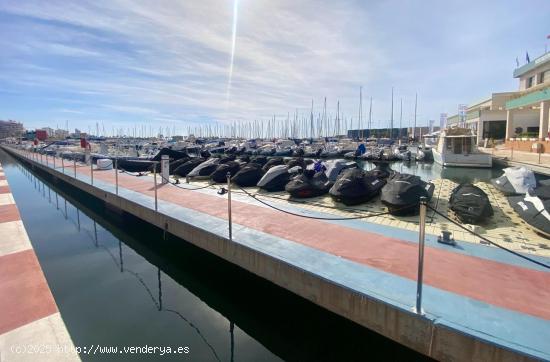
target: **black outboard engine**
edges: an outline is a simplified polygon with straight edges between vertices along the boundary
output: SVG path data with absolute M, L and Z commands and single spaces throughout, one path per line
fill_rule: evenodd
M 306 198 L 319 196 L 327 193 L 332 185 L 332 182 L 329 181 L 324 172 L 315 172 L 314 170 L 308 169 L 293 178 L 286 184 L 285 189 L 292 197 L 299 198 Z
M 274 157 L 270 159 L 269 159 L 263 167 L 263 170 L 267 172 L 271 167 L 278 165 L 284 165 L 284 161 L 282 157 Z
M 366 173 L 362 170 L 357 168 L 350 168 L 343 170 L 332 187 L 329 192 L 332 198 L 336 201 L 341 202 L 349 206 L 359 204 L 370 200 L 380 193 L 381 190 L 386 183 L 385 179 L 381 179 L 371 173 Z
M 181 151 L 176 151 L 169 148 L 163 148 L 150 160 L 155 161 L 161 161 L 161 157 L 164 155 L 168 155 L 171 160 L 178 160 L 184 158 L 189 158 L 189 156 L 187 152 Z
M 249 163 L 246 165 L 241 167 L 241 169 L 232 177 L 232 181 L 239 186 L 244 187 L 251 187 L 256 186 L 265 173 L 262 169 L 262 165 L 255 163 Z
M 203 158 L 208 158 L 212 156 L 212 154 L 207 150 L 201 150 L 200 152 L 200 156 Z
M 231 155 L 225 155 L 221 157 L 220 156 L 219 164 L 223 164 L 228 162 L 233 161 L 237 158 L 236 157 L 234 154 L 229 154 Z
M 449 201 L 450 208 L 463 223 L 475 224 L 492 216 L 494 212 L 487 195 L 483 190 L 471 184 L 460 184 L 452 192 Z
M 395 173 L 395 171 L 390 168 L 389 164 L 385 163 L 375 163 L 376 167 L 373 169 L 369 171 L 367 171 L 367 174 L 370 174 L 375 176 L 379 178 L 380 179 L 386 179 Z
M 408 174 L 402 174 L 397 172 L 388 179 L 387 183 L 381 190 L 381 202 L 388 207 L 390 213 L 394 215 L 408 215 L 418 213 L 421 197 L 426 197 L 428 201 L 431 199 L 435 186 L 431 183 L 424 182 L 419 176 Z
M 227 173 L 230 173 L 231 177 L 239 171 L 240 167 L 240 163 L 235 161 L 229 161 L 223 164 L 220 164 L 210 176 L 211 180 L 216 183 L 225 183 L 227 180 Z

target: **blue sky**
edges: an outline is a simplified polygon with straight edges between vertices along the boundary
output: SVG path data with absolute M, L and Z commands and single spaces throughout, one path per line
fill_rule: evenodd
M 413 119 L 415 91 L 419 96 L 418 118 L 420 123 L 439 118 L 440 112 L 456 113 L 458 103 L 469 103 L 488 96 L 493 92 L 515 90 L 518 84 L 512 77 L 516 56 L 523 65 L 527 50 L 532 59 L 544 52 L 546 36 L 550 34 L 550 0 L 488 1 L 381 1 L 239 0 L 233 74 L 228 87 L 232 45 L 234 2 L 217 0 L 185 1 L 137 1 L 131 0 L 59 1 L 1 0 L 0 5 L 0 119 L 22 120 L 27 127 L 64 126 L 94 129 L 97 121 L 107 129 L 143 125 L 183 130 L 189 125 L 238 120 L 267 120 L 275 115 L 282 118 L 296 110 L 308 114 L 313 98 L 315 112 L 322 112 L 323 98 L 327 97 L 327 112 L 334 118 L 338 99 L 344 116 L 358 121 L 359 86 L 363 87 L 365 118 L 369 96 L 373 98 L 373 119 L 389 120 L 391 87 L 395 87 L 395 119 L 399 118 L 399 99 L 403 99 L 404 124 Z

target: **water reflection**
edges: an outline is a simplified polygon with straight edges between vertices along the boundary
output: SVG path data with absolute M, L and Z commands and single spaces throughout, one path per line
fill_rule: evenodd
M 424 357 L 341 318 L 212 255 L 204 252 L 162 230 L 152 227 L 131 216 L 112 209 L 78 191 L 41 174 L 35 174 L 0 153 L 0 159 L 10 180 L 14 179 L 12 190 L 48 280 L 67 326 L 76 345 L 97 344 L 121 346 L 125 345 L 190 346 L 192 360 L 248 360 L 252 361 L 285 360 L 362 360 L 367 359 L 420 360 Z M 163 356 L 163 359 L 181 359 L 181 356 Z M 90 355 L 81 357 L 87 360 L 98 358 Z M 26 178 L 28 182 L 16 182 Z

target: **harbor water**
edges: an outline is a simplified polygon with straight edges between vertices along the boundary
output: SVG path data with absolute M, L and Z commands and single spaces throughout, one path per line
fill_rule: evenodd
M 26 228 L 62 316 L 75 345 L 113 347 L 145 346 L 179 348 L 188 346 L 188 354 L 140 354 L 139 359 L 160 360 L 227 361 L 261 361 L 294 360 L 298 361 L 387 359 L 394 360 L 425 360 L 423 356 L 329 312 L 297 296 L 196 248 L 133 217 L 105 207 L 102 203 L 65 184 L 55 182 L 47 176 L 31 170 L 0 150 L 0 158 Z M 88 354 L 80 354 L 81 360 L 134 360 L 138 356 L 129 354 Z

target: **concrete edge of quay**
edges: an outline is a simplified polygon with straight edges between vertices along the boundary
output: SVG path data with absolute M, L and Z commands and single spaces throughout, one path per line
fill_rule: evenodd
M 226 237 L 186 223 L 148 207 L 92 185 L 85 181 L 62 172 L 28 158 L 20 152 L 5 146 L 0 147 L 18 159 L 102 201 L 107 205 L 131 214 L 190 243 L 316 304 L 345 318 L 425 355 L 440 360 L 518 361 L 537 360 L 514 346 L 505 346 L 472 334 L 466 329 L 441 324 L 437 319 L 417 314 L 400 306 L 383 301 L 372 295 L 363 294 L 304 270 L 295 265 L 291 265 L 270 255 L 259 252 L 237 242 L 232 242 Z
M 0 164 L 0 182 L 3 186 L 0 192 L 0 347 L 0 361 L 33 361 L 38 359 L 44 361 L 80 361 L 79 356 L 53 297 L 39 262 L 22 221 L 3 169 Z

